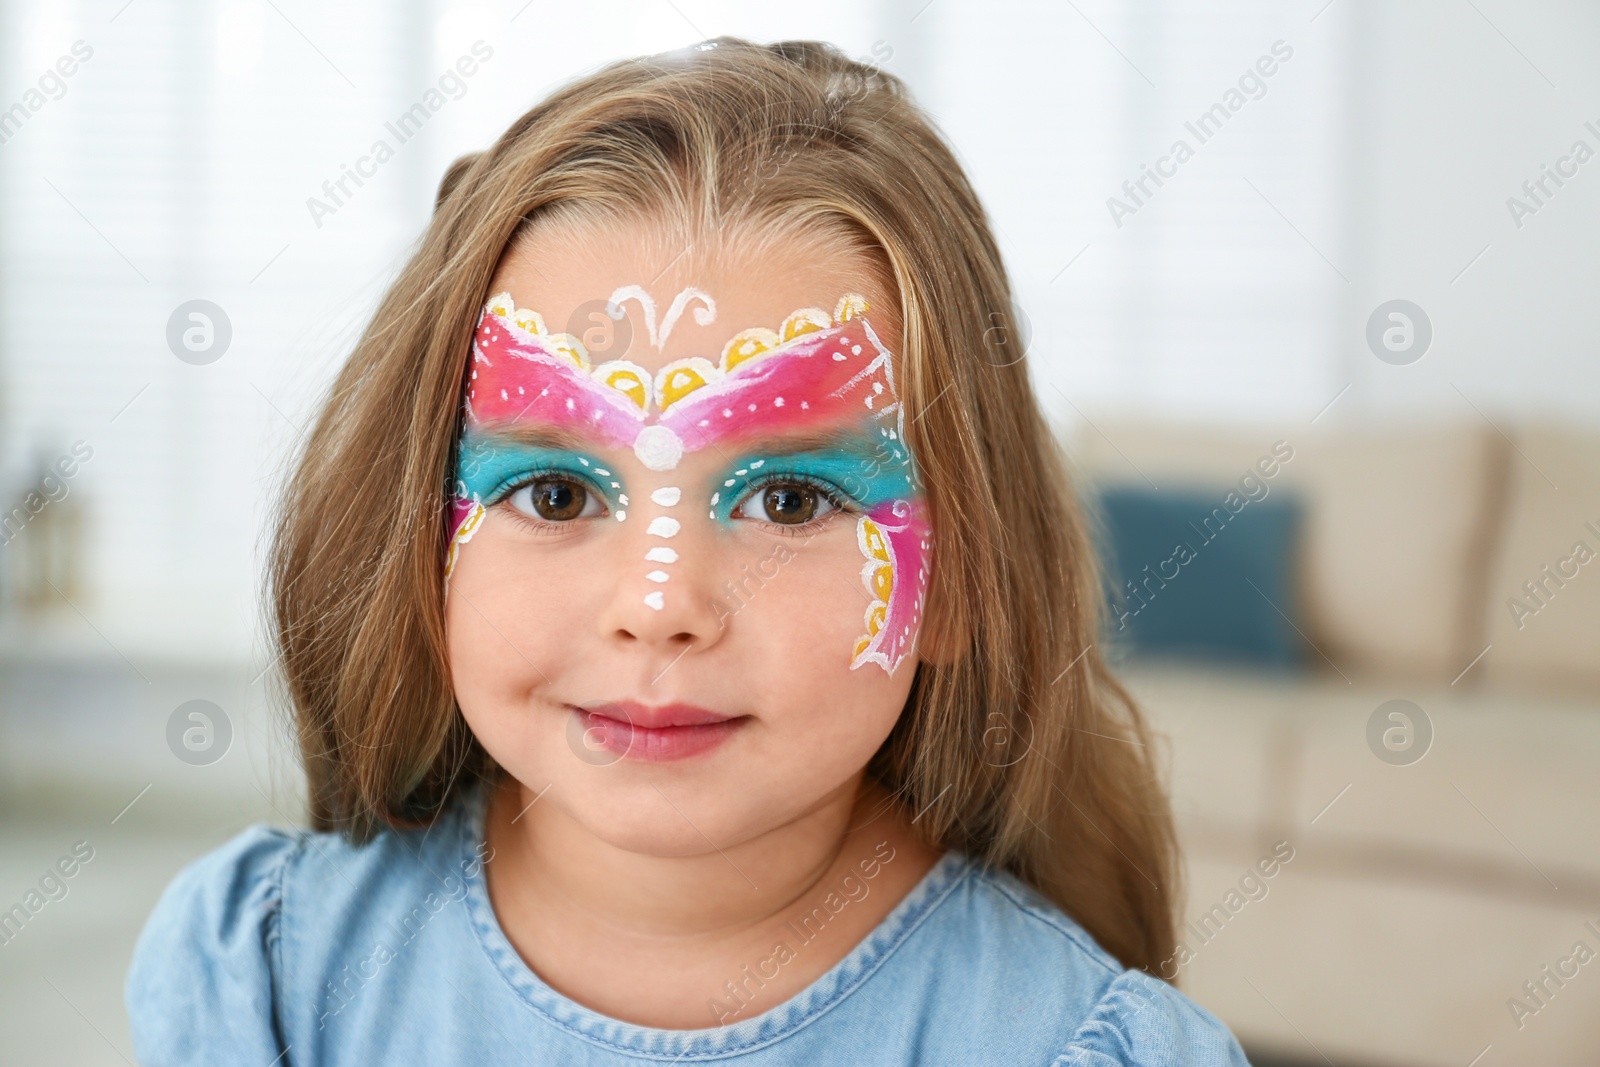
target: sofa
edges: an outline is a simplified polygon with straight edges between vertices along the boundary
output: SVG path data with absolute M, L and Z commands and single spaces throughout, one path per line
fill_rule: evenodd
M 1060 427 L 1079 489 L 1096 515 L 1116 605 L 1103 640 L 1121 676 L 1158 730 L 1185 854 L 1187 893 L 1175 981 L 1234 1028 L 1256 1063 L 1594 1064 L 1600 1056 L 1600 435 L 1575 427 L 1439 423 L 1227 426 L 1174 424 L 1102 414 Z M 1179 566 L 1180 551 L 1128 556 L 1127 546 L 1163 544 L 1162 535 L 1186 544 L 1214 573 Z M 1191 514 L 1176 538 L 1152 516 Z

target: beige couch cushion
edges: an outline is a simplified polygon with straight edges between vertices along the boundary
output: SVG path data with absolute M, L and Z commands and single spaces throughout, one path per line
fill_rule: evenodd
M 1302 494 L 1307 504 L 1306 540 L 1301 573 L 1306 635 L 1341 672 L 1374 671 L 1449 681 L 1483 648 L 1483 574 L 1488 547 L 1484 517 L 1494 511 L 1499 490 L 1494 475 L 1502 442 L 1489 428 L 1472 425 L 1313 428 L 1308 426 L 1218 427 L 1095 418 L 1093 426 L 1081 423 L 1068 433 L 1067 446 L 1082 481 L 1215 491 L 1219 498 L 1280 441 L 1286 441 L 1294 455 L 1267 484 Z
M 1198 923 L 1276 842 L 1288 839 L 1296 850 L 1259 901 L 1253 899 L 1207 942 L 1183 930 L 1197 956 L 1180 973 L 1181 985 L 1258 1048 L 1321 1063 L 1306 1040 L 1335 1062 L 1467 1065 L 1491 1040 L 1496 1048 L 1478 1064 L 1593 1064 L 1600 1041 L 1600 983 L 1587 976 L 1568 983 L 1550 1009 L 1517 1031 L 1505 1002 L 1545 964 L 1554 964 L 1580 938 L 1596 946 L 1584 923 L 1600 924 L 1600 821 L 1568 815 L 1600 809 L 1593 754 L 1600 749 L 1600 698 L 1566 693 L 1531 694 L 1520 688 L 1395 684 L 1380 679 L 1296 678 L 1209 667 L 1146 664 L 1123 671 L 1123 679 L 1161 737 L 1189 875 L 1182 921 Z M 1374 756 L 1364 737 L 1373 711 L 1398 696 L 1414 701 L 1431 721 L 1433 744 L 1416 763 L 1393 765 Z
M 1512 454 L 1510 488 L 1504 526 L 1489 578 L 1487 605 L 1489 650 L 1481 666 L 1490 679 L 1539 684 L 1600 687 L 1600 435 L 1569 428 L 1526 429 L 1514 435 L 1517 452 Z

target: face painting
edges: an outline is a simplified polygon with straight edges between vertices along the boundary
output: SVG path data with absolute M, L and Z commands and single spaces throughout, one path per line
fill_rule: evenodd
M 715 359 L 697 354 L 665 364 L 654 374 L 623 358 L 594 364 L 577 336 L 549 331 L 541 316 L 501 294 L 488 301 L 475 331 L 459 448 L 446 577 L 492 506 L 515 492 L 539 492 L 556 513 L 581 507 L 566 484 L 576 481 L 598 492 L 571 517 L 595 517 L 603 506 L 617 521 L 646 522 L 649 536 L 646 606 L 663 610 L 680 557 L 673 544 L 686 522 L 727 525 L 749 515 L 752 504 L 769 512 L 804 505 L 789 486 L 811 486 L 854 511 L 861 560 L 857 580 L 870 596 L 853 649 L 840 649 L 852 669 L 874 662 L 892 675 L 915 641 L 927 586 L 931 533 L 913 458 L 905 441 L 903 408 L 895 391 L 892 359 L 866 317 L 867 301 L 855 293 L 842 296 L 831 314 L 820 308 L 797 309 L 775 328 L 755 326 L 732 335 Z M 624 301 L 639 301 L 652 344 L 659 348 L 689 306 L 702 327 L 715 321 L 716 302 L 696 288 L 680 290 L 658 325 L 651 296 L 637 285 L 614 291 L 605 313 L 620 320 Z M 714 449 L 728 462 L 715 484 L 678 485 L 670 479 L 685 454 Z M 607 448 L 630 450 L 642 466 L 668 480 L 641 496 L 597 454 Z

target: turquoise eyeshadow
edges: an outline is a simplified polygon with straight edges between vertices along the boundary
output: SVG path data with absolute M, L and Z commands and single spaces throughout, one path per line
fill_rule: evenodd
M 469 430 L 461 442 L 456 469 L 457 495 L 477 500 L 486 506 L 492 506 L 512 486 L 535 472 L 549 472 L 569 475 L 600 490 L 606 499 L 614 505 L 619 492 L 621 479 L 601 459 L 573 450 L 526 444 Z

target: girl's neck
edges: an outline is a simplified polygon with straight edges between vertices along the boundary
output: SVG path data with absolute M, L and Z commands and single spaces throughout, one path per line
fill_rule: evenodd
M 856 778 L 793 821 L 744 842 L 685 857 L 661 857 L 625 850 L 600 839 L 554 805 L 530 804 L 536 794 L 508 777 L 491 796 L 484 831 L 494 859 L 486 867 L 492 903 L 506 935 L 531 967 L 553 988 L 599 1012 L 643 1025 L 690 1030 L 727 1022 L 707 1006 L 746 965 L 772 956 L 776 944 L 805 945 L 739 1014 L 742 1019 L 779 1004 L 825 973 L 878 924 L 936 862 L 941 852 L 918 841 L 903 810 L 879 785 Z M 826 902 L 823 924 L 807 923 Z

